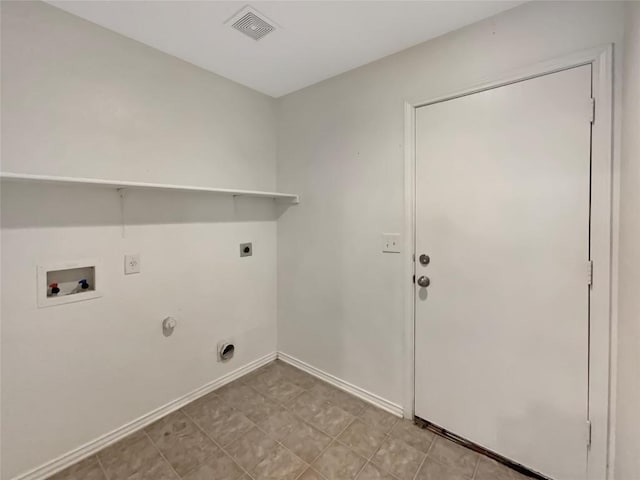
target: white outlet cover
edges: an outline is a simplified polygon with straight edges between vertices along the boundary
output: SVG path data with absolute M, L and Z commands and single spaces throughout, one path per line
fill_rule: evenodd
M 125 255 L 125 275 L 140 273 L 141 269 L 140 262 L 140 254 L 131 254 L 129 255 Z
M 401 235 L 397 233 L 382 233 L 382 253 L 401 253 Z

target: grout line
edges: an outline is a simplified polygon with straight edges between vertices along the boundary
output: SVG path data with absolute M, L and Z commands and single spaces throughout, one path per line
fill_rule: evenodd
M 229 457 L 236 466 L 238 466 L 243 473 L 237 477 L 240 478 L 243 474 L 247 474 L 251 478 L 253 478 L 247 470 L 236 462 L 235 458 L 231 455 L 227 451 L 223 446 L 209 435 L 187 412 L 180 410 L 196 427 L 199 430 L 224 453 Z M 198 465 L 185 474 L 185 476 L 193 471 L 201 465 L 210 457 L 214 455 L 215 453 L 205 458 L 199 465 Z M 224 404 L 228 406 L 222 399 L 220 399 Z M 229 443 L 229 444 L 234 443 L 237 439 Z M 244 435 L 249 432 L 248 431 L 241 434 Z M 257 427 L 255 423 L 253 427 Z
M 266 432 L 256 423 L 250 420 L 256 428 L 273 440 L 281 447 L 299 459 L 303 462 L 305 467 L 303 468 L 298 476 L 296 476 L 294 480 L 296 480 L 306 472 L 308 468 L 311 468 L 311 463 L 308 463 L 297 455 L 276 438 Z M 292 412 L 282 403 L 275 401 L 268 397 L 263 394 L 251 385 L 241 381 L 242 385 L 243 385 L 257 393 L 276 405 L 277 406 L 281 407 L 285 410 L 301 420 L 306 423 L 303 419 Z M 233 407 L 227 403 L 227 401 L 220 397 L 219 397 L 222 402 L 226 405 L 239 412 L 246 417 L 246 414 L 240 410 Z M 293 400 L 303 393 L 309 390 L 303 389 L 304 390 L 294 397 L 289 403 L 293 402 Z M 253 478 L 248 471 L 246 471 L 241 465 L 240 467 L 243 471 L 252 478 Z M 219 447 L 233 459 L 233 457 L 221 446 Z M 274 363 L 271 361 L 270 363 L 260 368 L 263 368 Z M 251 379 L 255 378 L 255 376 L 252 376 Z M 314 427 L 316 430 L 320 431 L 320 430 Z M 319 457 L 317 457 L 312 461 L 314 461 Z M 329 446 L 331 443 L 329 441 Z M 215 442 L 217 445 L 219 444 Z M 210 440 L 214 441 L 213 439 Z
M 427 454 L 425 453 L 423 458 L 418 467 L 418 468 L 412 478 L 415 480 L 417 477 L 423 466 L 427 460 Z
M 102 463 L 98 454 L 99 452 L 95 454 L 95 457 L 100 469 L 102 472 L 105 479 L 106 480 L 110 480 L 108 475 Z
M 177 472 L 169 461 L 150 436 L 147 432 L 145 428 L 141 430 L 151 443 L 154 448 L 155 448 L 162 458 L 168 465 L 170 468 L 174 473 L 177 479 L 181 479 L 182 478 Z
M 357 414 L 351 414 L 332 401 L 323 396 L 322 401 L 340 409 L 352 417 L 351 421 L 340 431 L 337 435 L 333 436 L 314 425 L 290 409 L 291 404 L 299 397 L 303 394 L 310 391 L 316 384 L 326 384 L 329 389 L 334 389 L 352 397 L 354 396 L 347 392 L 343 392 L 321 379 L 315 379 L 316 383 L 309 389 L 305 389 L 286 404 L 281 405 L 293 415 L 312 427 L 328 436 L 331 440 L 325 449 L 322 450 L 309 465 L 311 469 L 313 464 L 321 456 L 335 443 L 340 444 L 365 460 L 365 462 L 355 475 L 354 479 L 356 479 L 370 462 L 377 452 L 390 436 L 391 431 L 401 419 L 396 419 L 396 421 L 391 427 L 388 432 L 383 432 L 385 436 L 381 443 L 368 458 L 361 455 L 354 450 L 339 439 L 343 432 L 357 420 L 364 421 L 361 417 L 362 413 L 369 407 L 374 408 L 378 407 L 370 405 L 358 398 L 364 404 Z M 325 477 L 314 469 L 323 479 Z M 294 366 L 290 367 L 302 372 Z M 396 478 L 395 476 L 389 473 L 392 478 Z
M 443 439 L 447 441 L 452 441 L 447 438 L 434 432 L 432 432 L 435 436 L 433 441 L 430 446 L 427 452 L 427 459 L 442 466 L 450 467 L 450 465 L 438 459 L 429 456 L 429 454 L 433 448 L 435 444 L 438 439 Z M 464 480 L 474 480 L 477 469 L 479 465 L 480 459 L 485 456 L 465 447 L 468 451 L 469 450 L 477 455 L 478 459 L 472 475 Z
M 364 422 L 361 416 L 368 406 L 366 402 L 356 415 L 345 410 L 333 401 L 331 396 L 321 396 L 322 403 L 338 408 L 350 416 L 350 421 L 336 435 L 332 435 L 318 427 L 292 410 L 291 405 L 301 396 L 305 393 L 309 393 L 318 384 L 323 385 L 327 383 L 322 380 L 314 378 L 313 383 L 308 389 L 288 380 L 285 373 L 281 374 L 280 379 L 298 387 L 301 391 L 293 397 L 285 402 L 281 402 L 257 389 L 251 382 L 260 375 L 260 371 L 272 365 L 277 365 L 277 360 L 257 369 L 212 392 L 224 405 L 241 414 L 250 421 L 252 428 L 256 428 L 282 448 L 298 458 L 304 465 L 296 480 L 300 478 L 307 470 L 311 469 L 323 478 L 327 478 L 312 466 L 332 445 L 341 445 L 365 460 L 362 466 L 357 472 L 354 478 L 357 478 L 368 464 L 374 465 L 378 468 L 372 460 L 380 449 L 391 437 L 391 432 L 401 420 L 397 420 L 391 428 L 385 433 L 382 442 L 367 458 L 356 452 L 338 438 L 357 420 Z M 257 423 L 247 417 L 243 410 L 229 403 L 216 392 L 228 386 L 231 387 L 236 381 L 238 386 L 243 386 L 264 398 L 269 402 L 287 412 L 300 421 L 329 438 L 327 446 L 310 462 L 305 461 L 272 435 L 268 433 Z M 184 409 L 188 404 L 178 410 L 195 425 L 199 431 L 233 461 L 242 472 L 238 478 L 246 475 L 253 480 L 252 474 L 246 469 L 237 463 L 234 457 L 217 441 L 208 434 Z M 180 476 L 147 432 L 141 429 L 163 460 L 167 463 L 178 479 L 185 478 Z M 430 445 L 415 474 L 414 479 L 427 458 L 428 453 L 435 443 L 437 435 Z M 210 456 L 188 471 L 185 476 L 190 474 L 207 460 Z M 244 432 L 226 446 L 228 446 L 238 441 L 248 432 Z M 107 480 L 109 479 L 96 453 L 101 469 Z M 296 371 L 301 371 L 305 376 L 309 374 L 290 365 Z M 397 478 L 392 474 L 386 471 L 393 478 Z M 326 384 L 331 388 L 336 388 L 331 385 Z M 377 427 L 364 423 L 373 428 Z M 346 395 L 353 396 L 346 391 Z M 265 421 L 269 416 L 264 417 Z
M 312 465 L 333 445 L 341 445 L 365 460 L 362 466 L 357 472 L 354 478 L 358 478 L 369 463 L 396 480 L 395 475 L 382 469 L 373 460 L 384 444 L 392 438 L 392 431 L 403 419 L 398 419 L 386 432 L 364 421 L 362 415 L 368 407 L 379 408 L 361 400 L 364 404 L 356 415 L 346 410 L 333 400 L 331 394 L 318 396 L 324 406 L 328 405 L 343 410 L 351 419 L 336 435 L 332 435 L 292 410 L 292 404 L 305 393 L 313 394 L 312 389 L 318 385 L 327 385 L 330 390 L 335 390 L 349 397 L 353 397 L 351 393 L 341 391 L 332 385 L 303 371 L 292 365 L 284 363 L 288 368 L 313 378 L 313 382 L 308 388 L 288 380 L 286 370 L 278 373 L 279 377 L 271 383 L 264 382 L 264 385 L 270 387 L 281 381 L 289 383 L 299 388 L 301 391 L 286 401 L 280 401 L 260 391 L 255 385 L 255 380 L 266 368 L 274 366 L 279 369 L 277 359 L 258 368 L 211 392 L 222 404 L 247 418 L 252 426 L 264 434 L 276 444 L 300 460 L 304 467 L 294 479 L 298 480 L 307 470 L 311 469 L 322 478 L 327 478 Z M 228 386 L 232 388 L 234 383 L 238 386 L 245 387 L 263 398 L 283 411 L 288 413 L 298 420 L 330 439 L 327 445 L 309 463 L 301 458 L 279 440 L 267 432 L 256 422 L 248 418 L 243 410 L 229 403 L 218 392 Z M 357 420 L 385 434 L 380 444 L 368 457 L 362 455 L 338 438 Z M 177 410 L 193 423 L 200 432 L 234 462 L 241 472 L 237 479 L 245 475 L 253 480 L 254 478 L 250 471 L 239 465 L 235 458 L 217 441 L 208 434 L 183 408 L 200 399 L 197 399 Z M 186 477 L 202 465 L 211 455 L 181 476 L 177 472 L 173 466 L 148 433 L 144 427 L 141 431 L 171 470 L 178 480 Z M 419 473 L 428 460 L 441 463 L 429 456 L 437 441 L 447 438 L 434 432 L 434 437 L 422 459 L 412 479 L 416 480 Z M 110 479 L 99 455 L 105 448 L 95 454 L 96 460 L 105 480 Z M 477 459 L 472 476 L 467 480 L 474 480 L 477 476 L 481 460 L 485 456 L 477 452 Z M 232 441 L 228 443 L 227 447 L 242 439 L 249 431 L 242 433 Z M 509 468 L 509 473 L 512 478 L 517 478 L 515 470 Z M 268 419 L 271 415 L 267 415 L 261 422 Z
M 331 440 L 328 444 L 313 461 L 312 463 L 316 461 L 335 443 L 337 443 L 347 448 L 354 453 L 353 450 L 348 447 L 338 440 L 338 437 L 355 421 L 355 417 L 334 437 L 330 436 Z M 363 467 L 360 468 L 354 478 L 354 480 L 367 463 L 366 459 Z M 364 457 L 359 455 L 362 459 Z M 324 479 L 324 475 L 320 475 L 323 477 Z
M 436 443 L 437 435 L 434 435 L 434 436 L 426 452 L 425 451 L 424 457 L 421 462 L 413 477 L 414 480 L 418 478 L 417 477 L 427 460 L 430 459 L 429 454 L 435 443 Z
M 471 477 L 471 480 L 473 480 L 476 478 L 480 463 L 480 456 L 478 456 L 474 470 L 474 471 Z

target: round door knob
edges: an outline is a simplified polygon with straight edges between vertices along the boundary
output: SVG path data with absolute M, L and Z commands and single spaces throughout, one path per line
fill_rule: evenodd
M 430 280 L 429 278 L 425 276 L 422 276 L 418 278 L 417 282 L 420 287 L 428 287 L 430 284 Z

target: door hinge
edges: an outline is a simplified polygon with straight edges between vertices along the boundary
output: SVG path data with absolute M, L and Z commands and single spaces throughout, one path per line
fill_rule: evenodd
M 589 111 L 589 119 L 592 124 L 595 122 L 595 98 L 590 98 L 589 101 L 589 107 L 588 105 Z
M 591 260 L 589 260 L 587 264 L 587 276 L 588 286 L 592 286 L 593 282 L 593 261 Z
M 592 425 L 590 421 L 591 420 L 587 420 L 586 425 L 586 436 L 587 448 L 590 448 L 592 441 Z

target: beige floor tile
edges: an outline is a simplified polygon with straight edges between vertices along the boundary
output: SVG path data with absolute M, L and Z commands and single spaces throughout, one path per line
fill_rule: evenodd
M 212 396 L 207 399 L 195 402 L 183 408 L 189 417 L 212 438 L 221 445 L 224 446 L 235 440 L 253 428 L 254 424 L 243 414 L 233 409 L 217 396 Z
M 353 416 L 336 406 L 325 400 L 323 395 L 319 395 L 311 392 L 306 392 L 295 398 L 289 406 L 289 410 L 299 416 L 312 425 L 332 437 L 337 435 L 352 421 Z
M 428 430 L 416 426 L 412 421 L 404 419 L 400 419 L 391 430 L 390 435 L 401 440 L 422 452 L 426 453 L 435 438 L 435 434 Z
M 283 374 L 287 379 L 290 382 L 306 390 L 311 389 L 319 380 L 309 374 L 287 364 L 283 362 L 279 361 L 280 368 Z
M 360 419 L 356 419 L 339 435 L 338 440 L 359 454 L 367 458 L 371 457 L 386 438 L 386 436 L 384 432 L 364 423 Z
M 392 476 L 384 472 L 379 468 L 372 463 L 368 463 L 362 470 L 358 476 L 356 480 L 395 480 Z
M 261 383 L 272 384 L 281 381 L 285 381 L 293 384 L 304 390 L 308 390 L 314 386 L 318 381 L 316 378 L 306 373 L 279 360 L 277 360 L 257 371 L 252 380 Z
M 49 480 L 106 480 L 103 472 L 95 456 L 92 456 L 50 477 Z
M 216 391 L 217 396 L 221 398 L 227 405 L 240 409 L 240 405 L 244 404 L 249 399 L 256 394 L 255 390 L 247 384 L 238 380 L 233 382 L 222 387 Z
M 434 443 L 428 453 L 428 456 L 440 463 L 451 467 L 457 470 L 465 476 L 470 477 L 472 476 L 479 458 L 478 454 L 462 446 L 442 437 L 436 437 Z
M 280 366 L 275 361 L 266 366 L 240 379 L 244 384 L 260 391 L 266 387 L 279 384 L 285 382 L 289 383 Z
M 417 475 L 415 480 L 469 480 L 471 477 L 464 475 L 460 471 L 448 466 L 439 463 L 429 458 L 427 458 Z
M 313 461 L 330 442 L 331 438 L 317 429 L 308 424 L 298 417 L 289 411 L 282 411 L 271 416 L 259 424 L 260 428 L 284 445 L 305 461 L 309 462 Z
M 480 458 L 475 475 L 474 480 L 512 480 L 513 478 L 511 469 L 487 457 L 480 457 Z
M 323 399 L 328 402 L 331 397 L 336 389 L 331 385 L 323 381 L 319 381 L 309 390 L 314 397 Z
M 295 480 L 308 465 L 284 447 L 279 446 L 257 464 L 250 472 L 252 477 L 257 480 Z
M 282 410 L 266 418 L 257 424 L 264 431 L 275 438 L 279 432 L 296 422 L 298 418 L 291 412 L 286 410 Z
M 399 419 L 400 418 L 379 408 L 369 405 L 367 405 L 362 411 L 359 416 L 366 423 L 374 426 L 388 433 L 392 429 Z
M 239 478 L 243 473 L 242 469 L 223 451 L 218 449 L 216 453 L 209 457 L 201 464 L 182 478 L 185 480 L 234 480 Z
M 99 452 L 98 456 L 109 480 L 127 480 L 131 479 L 142 480 L 176 480 L 176 474 L 162 457 L 151 441 L 143 431 L 139 431 Z
M 281 380 L 271 384 L 263 383 L 256 383 L 254 388 L 260 393 L 266 397 L 277 403 L 286 404 L 290 402 L 299 395 L 304 392 L 304 389 L 282 378 Z
M 360 399 L 348 393 L 341 390 L 336 389 L 332 394 L 329 400 L 330 402 L 349 413 L 352 415 L 356 415 L 360 414 L 367 405 L 367 403 Z
M 411 480 L 420 466 L 425 456 L 422 452 L 393 437 L 388 437 L 370 461 L 376 465 L 384 471 L 389 473 L 401 480 Z
M 205 459 L 219 450 L 207 436 L 199 430 L 193 422 L 179 411 L 168 415 L 145 429 L 152 440 L 179 475 L 183 475 L 202 463 Z
M 316 414 L 328 403 L 324 398 L 317 396 L 310 392 L 305 392 L 293 399 L 288 405 L 289 410 L 306 420 L 310 419 Z
M 300 476 L 298 480 L 324 480 L 319 473 L 314 470 L 310 467 Z
M 345 480 L 354 479 L 366 462 L 366 459 L 358 455 L 354 452 L 341 444 L 335 442 L 313 463 L 313 467 L 326 478 L 332 480 Z
M 48 480 L 180 480 L 175 470 L 186 480 L 333 480 L 352 479 L 358 474 L 358 480 L 412 480 L 415 473 L 415 480 L 470 480 L 476 471 L 476 480 L 524 480 L 528 478 L 490 459 L 396 417 L 281 361 L 275 361 L 256 371 L 206 395 L 155 423 L 62 472 Z
M 278 444 L 275 440 L 256 427 L 232 443 L 225 448 L 226 450 L 241 467 L 248 471 L 250 470 L 270 453 L 277 448 Z
M 308 419 L 308 422 L 320 430 L 333 437 L 339 435 L 352 421 L 355 417 L 336 406 L 328 403 L 323 406 L 321 410 L 312 417 Z
M 256 423 L 273 414 L 283 409 L 283 407 L 268 399 L 263 395 L 254 389 L 246 385 L 238 385 L 237 387 L 221 393 L 220 397 L 229 405 L 245 414 L 250 420 Z
M 268 364 L 245 377 L 245 383 L 249 384 L 260 383 L 268 384 L 269 385 L 285 380 L 283 373 L 277 360 Z
M 367 403 L 352 395 L 324 382 L 319 382 L 311 388 L 310 393 L 315 396 L 329 402 L 353 415 L 358 415 L 365 407 Z
M 281 443 L 306 462 L 309 463 L 313 462 L 331 442 L 331 438 L 325 434 L 300 419 L 296 418 L 294 422 L 278 432 L 276 437 Z

